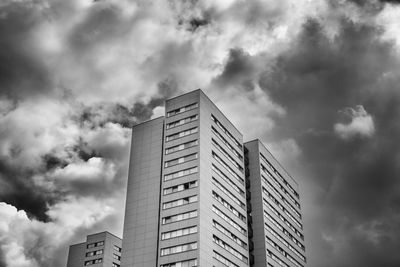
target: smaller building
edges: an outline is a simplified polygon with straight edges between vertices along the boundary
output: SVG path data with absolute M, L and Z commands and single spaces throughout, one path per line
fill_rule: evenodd
M 81 243 L 72 245 L 69 247 L 69 251 L 67 263 L 67 267 L 80 267 L 84 266 L 99 267 L 120 267 L 122 239 L 108 232 L 102 232 L 94 234 L 88 235 L 86 238 L 86 242 Z

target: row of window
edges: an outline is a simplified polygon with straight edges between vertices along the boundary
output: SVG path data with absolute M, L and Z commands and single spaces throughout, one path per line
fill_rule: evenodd
M 212 154 L 213 158 L 223 166 L 224 166 L 224 168 L 238 180 L 243 184 L 244 183 L 244 179 L 228 166 L 214 151 L 212 151 Z
M 179 199 L 167 202 L 166 201 L 163 205 L 163 209 L 167 209 L 181 206 L 196 202 L 197 202 L 198 198 L 197 195 L 192 196 L 186 197 Z
M 216 192 L 212 191 L 212 194 L 214 198 L 226 208 L 237 217 L 244 222 L 246 222 L 246 217 L 243 215 L 238 211 L 224 199 L 219 195 Z
M 300 227 L 300 229 L 303 229 L 303 227 L 301 223 L 295 218 L 294 217 L 278 200 L 269 192 L 262 186 L 262 188 L 263 192 L 267 195 L 269 199 L 273 202 L 289 217 L 294 223 Z
M 121 256 L 117 255 L 118 254 L 113 253 L 113 258 L 119 261 L 121 260 Z
M 120 264 L 118 264 L 114 262 L 112 262 L 112 267 L 120 267 Z
M 166 147 L 165 154 L 169 154 L 186 149 L 193 147 L 198 145 L 198 141 L 197 139 L 195 140 L 181 144 L 171 147 L 167 148 Z
M 281 195 L 281 193 L 270 183 L 272 182 L 267 181 L 265 177 L 262 175 L 261 175 L 264 182 L 267 186 L 268 187 L 276 193 L 279 197 L 291 210 L 293 212 L 297 215 L 297 217 L 301 219 L 302 218 L 300 213 L 293 207 L 285 197 Z
M 212 142 L 215 147 L 232 163 L 240 172 L 243 172 L 243 167 L 238 163 L 237 163 L 235 159 L 227 153 L 225 149 L 223 149 L 221 145 L 219 145 L 212 137 Z
M 191 211 L 183 213 L 173 215 L 162 218 L 162 224 L 166 224 L 180 221 L 189 219 L 194 218 L 198 216 L 198 214 L 197 210 L 193 210 L 195 211 Z
M 188 183 L 181 184 L 166 188 L 163 190 L 163 194 L 166 195 L 182 191 L 197 187 L 198 185 L 198 181 L 196 180 L 197 181 L 186 182 Z
M 189 161 L 194 160 L 198 158 L 198 153 L 194 153 L 182 157 L 173 159 L 165 162 L 164 166 L 167 167 L 169 167 L 184 163 Z
M 178 171 L 176 172 L 165 175 L 164 176 L 164 181 L 166 181 L 179 178 L 188 175 L 193 174 L 198 172 L 198 167 L 194 167 L 187 169 Z
M 241 143 L 237 141 L 235 137 L 218 121 L 212 114 L 211 117 L 212 115 L 212 119 L 216 124 L 230 139 L 241 149 L 242 149 L 242 147 Z
M 291 245 L 280 235 L 273 229 L 267 225 L 266 224 L 265 229 L 269 232 L 276 238 L 293 252 L 300 258 L 305 262 L 306 262 L 306 258 L 298 251 Z
M 104 262 L 103 261 L 103 259 L 101 258 L 96 259 L 87 261 L 84 262 L 85 267 L 86 266 L 96 264 Z
M 198 249 L 197 248 L 197 242 L 193 242 L 191 243 L 183 244 L 165 248 L 161 249 L 161 256 L 165 256 L 167 255 L 179 253 L 189 251 Z
M 192 260 L 187 260 L 178 262 L 170 263 L 161 265 L 161 267 L 197 267 L 198 263 L 197 264 L 197 259 L 190 259 Z
M 213 184 L 223 192 L 229 197 L 237 204 L 242 208 L 245 209 L 245 204 L 241 201 L 225 187 L 215 178 L 213 177 L 212 176 Z
M 179 132 L 166 136 L 166 142 L 174 140 L 190 135 L 198 132 L 198 128 L 196 127 L 189 129 Z
M 213 235 L 213 241 L 218 245 L 236 257 L 245 263 L 247 263 L 249 259 L 236 250 L 219 238 L 217 236 Z
M 192 103 L 194 104 L 187 105 L 183 107 L 175 109 L 171 111 L 167 112 L 167 117 L 169 117 L 188 111 L 194 109 L 198 107 L 198 103 Z
M 101 249 L 99 250 L 87 252 L 85 256 L 87 257 L 96 256 L 94 255 L 99 255 L 103 254 L 103 249 Z
M 223 219 L 229 224 L 241 233 L 245 235 L 246 235 L 246 229 L 245 229 L 238 224 L 228 216 L 213 205 L 211 210 Z
M 272 212 L 282 221 L 294 232 L 303 240 L 304 240 L 304 236 L 283 216 L 271 205 L 263 198 L 263 200 L 269 207 Z M 263 212 L 266 213 L 266 211 Z
M 184 236 L 192 234 L 197 233 L 197 226 L 192 226 L 194 227 L 189 227 L 175 230 L 167 232 L 162 233 L 161 238 L 163 240 Z
M 267 250 L 267 257 L 271 258 L 272 259 L 276 262 L 281 266 L 286 267 L 290 267 L 289 265 L 284 262 L 278 257 L 269 250 Z
M 230 185 L 231 185 L 234 190 L 238 192 L 241 196 L 245 196 L 244 191 L 235 184 L 228 176 L 217 167 L 213 164 L 212 165 L 212 170 L 216 173 L 222 178 Z
M 290 261 L 296 266 L 299 267 L 305 267 L 302 265 L 296 260 L 288 253 L 282 248 L 271 239 L 267 236 L 267 242 L 278 251 Z
M 266 217 L 279 229 L 291 240 L 300 248 L 304 251 L 305 251 L 305 246 L 298 240 L 288 231 L 278 222 L 271 216 L 268 213 L 264 212 Z M 266 223 L 264 224 L 267 226 L 268 226 Z
M 298 199 L 299 197 L 299 195 L 293 188 L 274 167 L 266 158 L 261 152 L 260 154 L 261 158 L 262 158 L 272 172 L 274 172 L 280 179 L 289 189 Z
M 98 241 L 100 242 L 90 243 L 92 244 L 87 244 L 87 247 L 88 249 L 100 246 L 103 246 L 104 245 L 104 241 Z
M 121 252 L 122 250 L 122 248 L 116 245 L 114 245 L 113 249 L 116 251 Z
M 235 264 L 215 251 L 213 251 L 214 253 L 214 258 L 218 261 L 229 267 L 239 267 L 239 266 Z
M 169 129 L 186 124 L 190 122 L 195 121 L 198 119 L 198 114 L 191 116 L 178 120 L 174 121 L 170 123 L 166 124 L 166 129 Z
M 244 248 L 247 248 L 247 244 L 238 237 L 232 233 L 227 229 L 217 222 L 218 221 L 213 220 L 213 225 L 214 227 L 225 235 L 239 245 Z
M 222 135 L 223 134 L 220 134 L 212 125 L 212 133 L 213 133 L 226 145 L 229 149 L 230 150 L 241 160 L 243 159 L 243 156 L 238 152 L 237 151 Z
M 281 189 L 290 199 L 300 210 L 300 205 L 296 200 L 278 181 L 275 177 L 275 176 L 270 173 L 263 165 L 262 163 L 261 166 L 261 167 L 264 173 Z

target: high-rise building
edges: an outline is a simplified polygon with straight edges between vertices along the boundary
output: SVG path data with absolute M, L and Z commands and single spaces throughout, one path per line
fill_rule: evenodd
M 302 240 L 302 227 L 298 228 L 300 237 L 290 227 L 293 212 L 285 201 L 280 197 L 285 189 L 277 188 L 281 195 L 275 195 L 271 188 L 262 184 L 260 154 L 255 150 L 253 142 L 248 142 L 249 149 L 245 148 L 242 135 L 206 95 L 199 89 L 168 100 L 165 104 L 166 116 L 142 123 L 133 127 L 123 240 L 122 267 L 158 267 L 227 266 L 232 267 L 257 266 L 305 266 L 292 253 L 295 248 L 294 240 Z M 263 187 L 270 195 L 259 197 L 248 190 L 263 191 Z M 276 161 L 270 160 L 277 172 L 287 175 Z M 273 223 L 266 217 L 269 213 L 281 227 L 279 232 Z M 293 190 L 298 184 L 284 176 Z M 268 213 L 264 213 L 260 210 L 252 211 L 252 206 L 265 208 Z M 259 172 L 252 171 L 256 163 L 259 167 Z M 294 205 L 293 209 L 300 213 L 299 208 Z M 246 168 L 244 151 L 247 151 Z M 293 218 L 301 225 L 301 219 Z M 269 153 L 263 152 L 268 159 Z M 298 204 L 297 195 L 293 196 Z M 261 229 L 260 224 L 267 225 Z
M 100 233 L 92 234 L 87 236 L 85 242 L 77 244 L 71 245 L 69 248 L 68 258 L 67 263 L 67 267 L 80 267 L 84 266 L 103 267 L 120 267 L 122 240 L 114 235 L 108 232 L 102 232 Z
M 253 236 L 254 249 L 251 253 L 254 257 L 254 266 L 264 266 L 303 267 L 306 263 L 302 219 L 298 189 L 298 184 L 285 170 L 259 140 L 254 140 L 245 143 L 245 154 L 246 174 L 249 184 L 249 190 L 251 193 L 249 200 L 252 208 L 251 213 L 251 222 L 248 226 L 252 228 Z

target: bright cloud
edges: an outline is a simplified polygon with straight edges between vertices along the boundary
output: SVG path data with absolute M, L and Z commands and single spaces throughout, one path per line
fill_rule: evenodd
M 375 127 L 373 119 L 371 115 L 367 113 L 367 112 L 362 105 L 358 105 L 355 109 L 351 108 L 347 108 L 341 112 L 352 120 L 348 123 L 336 123 L 334 126 L 335 133 L 340 137 L 344 139 L 348 139 L 356 136 L 367 137 L 371 137 L 375 132 Z

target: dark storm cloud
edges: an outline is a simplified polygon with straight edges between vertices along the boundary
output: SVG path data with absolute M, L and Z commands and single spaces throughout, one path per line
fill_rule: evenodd
M 312 19 L 306 23 L 294 49 L 279 57 L 273 67 L 260 77 L 259 84 L 275 101 L 287 110 L 287 116 L 281 120 L 277 120 L 277 126 L 270 138 L 277 140 L 284 138 L 294 137 L 303 152 L 303 164 L 310 165 L 311 183 L 319 185 L 326 194 L 322 201 L 326 210 L 324 217 L 324 229 L 333 236 L 334 252 L 327 249 L 325 253 L 335 259 L 328 265 L 321 256 L 318 260 L 326 266 L 398 266 L 400 257 L 394 250 L 400 246 L 399 206 L 400 194 L 400 171 L 398 137 L 400 133 L 400 86 L 399 69 L 400 63 L 393 44 L 380 38 L 382 33 L 378 28 L 355 23 L 344 19 L 339 34 L 332 40 L 328 39 L 319 23 Z M 355 137 L 348 140 L 343 140 L 333 132 L 333 125 L 341 120 L 339 110 L 360 105 L 373 117 L 376 133 L 370 138 Z
M 35 54 L 33 43 L 30 37 L 30 32 L 41 19 L 45 16 L 39 9 L 36 4 L 29 5 L 22 3 L 12 3 L 1 8 L 0 25 L 0 96 L 15 99 L 19 99 L 34 96 L 38 94 L 49 93 L 51 90 L 51 80 L 48 75 L 46 68 L 40 59 Z

